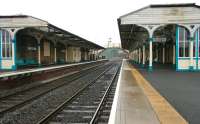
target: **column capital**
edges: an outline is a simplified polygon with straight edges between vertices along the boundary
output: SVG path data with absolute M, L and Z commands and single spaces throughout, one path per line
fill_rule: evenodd
M 15 39 L 15 36 L 18 31 L 22 29 L 25 29 L 21 27 L 19 28 L 1 28 L 4 30 L 8 31 L 10 33 L 12 41 Z

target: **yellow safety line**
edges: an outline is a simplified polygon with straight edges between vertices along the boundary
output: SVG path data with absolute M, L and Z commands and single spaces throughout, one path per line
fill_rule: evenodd
M 132 74 L 135 78 L 138 84 L 145 94 L 150 102 L 152 107 L 154 110 L 161 124 L 188 124 L 188 123 L 167 101 L 165 98 L 160 95 L 158 91 L 156 91 L 148 81 L 132 66 Z

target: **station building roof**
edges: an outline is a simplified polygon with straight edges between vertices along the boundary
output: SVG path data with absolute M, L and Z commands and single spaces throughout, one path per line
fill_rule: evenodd
M 64 41 L 62 42 L 70 45 L 81 46 L 86 47 L 92 49 L 103 49 L 105 48 L 92 42 L 81 37 L 70 32 L 60 28 L 46 21 L 32 16 L 24 15 L 10 15 L 8 16 L 0 16 L 0 28 L 28 28 L 32 30 L 41 32 L 46 34 L 47 36 L 56 38 L 60 41 Z
M 199 6 L 194 3 L 182 3 L 180 4 L 160 4 L 150 5 L 137 10 L 121 16 L 118 19 L 118 23 L 120 35 L 121 40 L 122 48 L 130 50 L 134 47 L 138 46 L 136 45 L 140 43 L 132 43 L 133 42 L 138 42 L 136 38 L 135 40 L 134 33 L 142 33 L 146 32 L 146 28 L 141 28 L 141 24 L 143 27 L 147 25 L 149 26 L 160 25 L 178 24 L 182 25 L 199 24 L 200 24 L 200 6 Z M 134 44 L 134 46 L 130 46 L 133 45 Z M 150 28 L 152 27 L 147 27 Z

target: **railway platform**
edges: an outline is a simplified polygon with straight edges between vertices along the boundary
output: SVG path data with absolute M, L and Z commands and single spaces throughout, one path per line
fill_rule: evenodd
M 138 70 L 128 63 L 128 62 L 129 61 L 124 59 L 122 65 L 119 78 L 115 95 L 109 120 L 109 124 L 134 124 L 132 123 L 141 124 L 161 124 L 159 123 L 166 124 L 187 124 L 188 122 L 174 109 L 162 95 L 160 95 L 158 91 L 152 87 L 150 83 L 140 74 Z
M 83 62 L 68 64 L 59 65 L 55 65 L 48 67 L 38 67 L 34 68 L 22 69 L 14 71 L 5 72 L 1 72 L 0 74 L 0 78 L 10 77 L 20 75 L 26 74 L 39 72 L 51 70 L 59 69 L 63 68 L 72 67 L 74 66 L 88 64 L 98 62 L 104 61 L 107 59 L 103 59 L 94 61 Z
M 0 96 L 2 96 L 2 94 L 7 94 L 7 92 L 11 92 L 15 89 L 17 89 L 21 87 L 22 86 L 32 84 L 34 85 L 40 83 L 38 84 L 50 82 L 64 77 L 68 75 L 74 74 L 80 71 L 81 70 L 96 66 L 108 60 L 102 59 L 100 60 L 86 62 L 82 62 L 69 64 L 57 65 L 46 67 L 34 68 L 17 70 L 17 71 L 4 72 L 0 73 L 0 87 L 1 91 L 0 92 Z

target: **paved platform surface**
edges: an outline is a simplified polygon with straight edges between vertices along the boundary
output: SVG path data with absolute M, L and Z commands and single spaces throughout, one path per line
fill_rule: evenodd
M 122 66 L 121 75 L 118 84 L 116 92 L 118 92 L 116 95 L 118 95 L 117 102 L 116 100 L 116 96 L 115 97 L 114 102 L 117 103 L 116 107 L 112 107 L 111 115 L 112 116 L 113 116 L 112 119 L 110 117 L 109 123 L 118 124 L 134 124 L 132 123 L 139 124 L 159 124 L 159 120 L 157 119 L 156 115 L 143 92 L 136 82 L 136 81 L 131 72 L 131 69 L 125 61 L 124 61 Z M 114 112 L 114 115 L 112 115 L 113 114 Z
M 119 79 L 113 104 L 110 117 L 109 120 L 109 124 L 161 124 L 159 123 L 166 124 L 188 124 L 185 120 L 158 92 L 151 86 L 149 82 L 145 80 L 141 74 L 125 60 L 123 60 L 123 64 L 121 70 Z
M 145 78 L 146 79 L 150 82 L 153 87 L 158 90 L 161 95 L 165 97 L 168 101 L 190 124 L 200 124 L 200 76 L 200 72 L 176 72 L 175 69 L 168 67 L 170 66 L 163 65 L 165 66 L 160 65 L 156 65 L 156 67 L 154 66 L 153 72 L 148 72 L 147 70 L 137 66 L 138 65 L 134 65 Z

